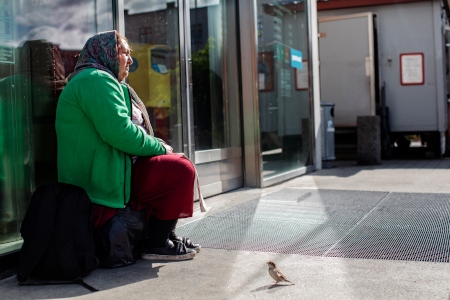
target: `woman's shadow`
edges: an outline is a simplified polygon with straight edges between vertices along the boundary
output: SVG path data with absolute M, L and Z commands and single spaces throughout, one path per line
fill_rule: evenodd
M 108 269 L 101 268 L 93 272 L 89 276 L 85 278 L 85 282 L 91 285 L 101 291 L 110 289 L 156 278 L 158 278 L 159 269 L 165 266 L 163 265 L 153 266 L 153 263 L 145 260 L 137 260 L 135 264 L 130 266 Z
M 97 293 L 90 290 L 82 284 L 75 282 L 62 281 L 30 280 L 31 285 L 26 285 L 20 286 L 14 273 L 7 277 L 0 280 L 0 290 L 4 291 L 5 299 L 59 299 L 75 297 L 81 297 Z M 154 266 L 153 262 L 143 260 L 139 260 L 133 265 L 110 269 L 103 268 L 95 270 L 83 279 L 84 283 L 100 292 L 152 279 L 158 278 L 159 269 L 165 266 L 161 265 Z

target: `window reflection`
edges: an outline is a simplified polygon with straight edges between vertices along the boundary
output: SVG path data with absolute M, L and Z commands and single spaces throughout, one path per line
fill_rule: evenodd
M 0 181 L 0 244 L 20 239 L 20 225 L 32 193 L 36 187 L 48 182 L 57 181 L 56 166 L 56 135 L 54 127 L 57 100 L 64 86 L 66 76 L 73 71 L 80 51 L 88 37 L 99 31 L 113 29 L 112 10 L 112 0 L 62 0 L 28 1 L 2 0 L 0 23 Z M 3 252 L 0 246 L 0 254 Z
M 305 166 L 311 163 L 310 152 L 311 147 L 310 120 L 310 95 L 308 61 L 308 55 L 309 51 L 306 6 L 306 1 L 286 1 L 258 0 L 257 30 L 258 34 L 258 78 L 261 140 L 261 146 L 263 165 L 263 177 L 267 178 Z
M 131 43 L 133 63 L 130 67 L 130 73 L 128 77 L 128 82 L 136 91 L 146 106 L 156 136 L 168 142 L 176 152 L 183 152 L 182 133 L 182 123 L 180 83 L 178 26 L 178 8 L 174 2 L 164 0 L 154 1 L 150 3 L 124 0 L 125 12 L 125 34 Z
M 236 21 L 235 1 L 215 0 L 190 0 L 190 7 L 192 64 L 194 125 L 195 129 L 195 150 L 205 150 L 240 146 L 240 135 L 239 104 L 237 67 L 237 51 L 235 25 Z

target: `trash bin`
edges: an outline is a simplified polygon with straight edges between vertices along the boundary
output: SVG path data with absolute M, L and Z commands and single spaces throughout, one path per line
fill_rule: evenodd
M 335 104 L 321 101 L 321 111 L 322 133 L 322 168 L 332 168 L 332 161 L 336 159 L 335 154 L 335 138 L 334 115 L 334 110 Z

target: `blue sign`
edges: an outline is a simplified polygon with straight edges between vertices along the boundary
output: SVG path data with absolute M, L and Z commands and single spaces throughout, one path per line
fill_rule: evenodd
M 290 58 L 291 64 L 291 66 L 294 68 L 301 69 L 303 68 L 302 63 L 302 52 L 291 48 L 290 51 L 291 60 Z

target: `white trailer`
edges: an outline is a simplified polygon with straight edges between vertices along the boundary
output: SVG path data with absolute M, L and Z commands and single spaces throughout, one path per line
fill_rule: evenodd
M 445 153 L 448 124 L 447 118 L 448 104 L 448 47 L 449 27 L 447 14 L 448 6 L 447 0 L 431 0 L 338 9 L 318 10 L 321 100 L 335 104 L 335 120 L 336 134 L 355 129 L 357 116 L 381 115 L 382 152 L 385 156 L 390 157 L 392 147 L 399 148 L 410 143 L 405 137 L 416 136 L 420 137 L 420 146 L 430 149 L 439 156 Z

